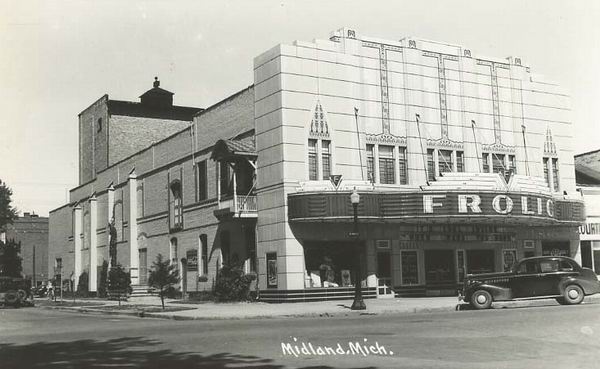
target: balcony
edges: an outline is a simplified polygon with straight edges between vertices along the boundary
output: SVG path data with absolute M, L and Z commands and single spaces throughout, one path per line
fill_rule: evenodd
M 218 205 L 218 209 L 213 212 L 219 218 L 257 218 L 257 201 L 256 196 L 251 195 L 247 196 L 236 195 L 222 198 Z

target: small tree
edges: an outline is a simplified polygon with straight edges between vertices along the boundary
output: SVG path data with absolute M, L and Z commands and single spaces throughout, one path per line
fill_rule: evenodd
M 22 277 L 22 259 L 20 256 L 21 246 L 21 242 L 15 242 L 12 238 L 5 243 L 0 240 L 0 276 L 17 277 L 17 278 Z
M 131 284 L 130 274 L 124 270 L 122 266 L 119 264 L 111 268 L 108 274 L 108 290 L 110 296 L 116 296 L 119 302 L 120 307 L 121 297 L 127 294 Z
M 0 180 L 0 232 L 5 231 L 5 226 L 8 224 L 12 224 L 13 220 L 17 218 L 17 210 L 11 206 L 11 201 L 12 191 L 5 183 Z
M 105 259 L 102 264 L 101 270 L 99 278 L 98 295 L 100 297 L 106 297 L 107 291 L 108 268 L 108 263 Z
M 152 269 L 149 276 L 149 285 L 154 288 L 158 289 L 163 311 L 165 307 L 164 302 L 164 298 L 170 288 L 179 282 L 180 279 L 175 265 L 171 264 L 170 260 L 165 260 L 161 254 L 158 254 L 156 259 L 153 263 Z

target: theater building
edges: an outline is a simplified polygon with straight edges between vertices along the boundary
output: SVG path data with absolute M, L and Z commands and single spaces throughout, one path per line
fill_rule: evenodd
M 453 294 L 466 273 L 508 270 L 517 259 L 535 255 L 568 255 L 581 261 L 578 229 L 585 219 L 584 204 L 576 191 L 569 95 L 557 85 L 535 74 L 520 57 L 487 57 L 465 47 L 413 38 L 386 40 L 361 35 L 352 29 L 340 29 L 328 39 L 279 45 L 254 58 L 254 84 L 205 110 L 193 107 L 185 117 L 174 113 L 171 92 L 148 91 L 139 103 L 121 103 L 120 110 L 134 104 L 128 115 L 141 114 L 143 101 L 168 109 L 170 120 L 148 122 L 110 134 L 114 111 L 107 96 L 88 109 L 103 111 L 102 122 L 108 122 L 106 139 L 93 136 L 99 118 L 80 119 L 80 141 L 93 142 L 92 150 L 80 149 L 80 186 L 70 191 L 70 203 L 50 213 L 50 266 L 59 268 L 65 276 L 90 272 L 89 289 L 97 288 L 98 269 L 108 257 L 108 224 L 113 218 L 118 237 L 118 262 L 130 269 L 134 286 L 145 288 L 149 268 L 158 253 L 168 256 L 178 267 L 183 280 L 179 288 L 187 293 L 210 290 L 218 269 L 225 263 L 243 262 L 247 272 L 256 272 L 260 300 L 274 302 L 350 298 L 355 282 L 355 244 L 359 245 L 364 291 L 367 297 Z M 353 238 L 353 211 L 349 194 L 358 192 L 358 239 Z M 147 126 L 154 132 L 164 125 L 170 130 L 161 137 L 143 138 Z M 111 156 L 114 149 L 123 154 Z
M 465 47 L 413 38 L 385 40 L 364 36 L 351 29 L 341 29 L 328 39 L 279 45 L 255 58 L 255 117 L 258 172 L 257 193 L 258 198 L 257 251 L 268 275 L 260 279 L 262 299 L 276 301 L 329 297 L 354 283 L 351 192 L 356 190 L 360 196 L 358 207 L 359 239 L 362 249 L 363 286 L 379 297 L 453 294 L 465 274 L 507 270 L 519 258 L 537 255 L 566 255 L 580 260 L 578 228 L 585 216 L 580 194 L 575 191 L 572 130 L 569 96 L 562 88 L 538 75 L 520 57 L 487 57 Z

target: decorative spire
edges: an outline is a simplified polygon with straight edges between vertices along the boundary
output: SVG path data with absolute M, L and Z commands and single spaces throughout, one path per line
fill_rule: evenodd
M 313 117 L 311 121 L 310 130 L 310 134 L 316 136 L 329 136 L 329 130 L 327 122 L 325 118 L 324 112 L 322 107 L 320 101 L 318 100 L 315 107 Z
M 158 88 L 160 85 L 160 81 L 159 81 L 157 76 L 155 76 L 154 79 L 153 86 L 154 88 Z
M 544 145 L 544 154 L 547 155 L 556 155 L 557 153 L 556 145 L 553 141 L 552 133 L 549 126 L 548 127 L 546 133 L 546 135 Z

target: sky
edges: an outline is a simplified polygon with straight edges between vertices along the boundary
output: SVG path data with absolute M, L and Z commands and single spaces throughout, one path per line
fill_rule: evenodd
M 0 0 L 0 176 L 13 190 L 13 204 L 21 212 L 33 212 L 47 217 L 49 211 L 66 203 L 68 190 L 78 184 L 78 114 L 106 92 L 113 99 L 134 101 L 151 86 L 155 75 L 161 79 L 161 87 L 174 92 L 175 105 L 207 107 L 253 83 L 253 58 L 277 44 L 328 38 L 331 31 L 347 26 L 364 35 L 396 40 L 409 36 L 461 45 L 480 54 L 499 57 L 519 56 L 532 71 L 560 84 L 571 93 L 576 153 L 599 149 L 600 73 L 600 1 L 517 0 L 489 1 L 312 1 L 265 0 L 241 1 L 134 1 L 51 1 Z

